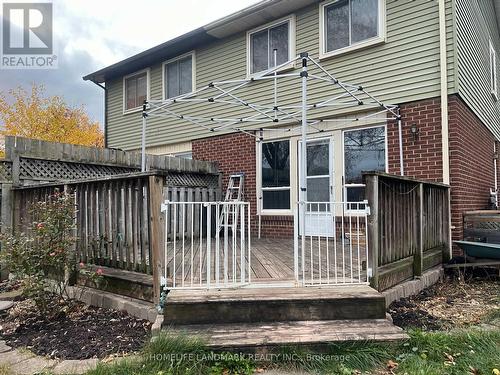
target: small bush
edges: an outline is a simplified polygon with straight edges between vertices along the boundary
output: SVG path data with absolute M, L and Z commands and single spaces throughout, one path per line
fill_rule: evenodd
M 67 287 L 70 280 L 69 276 L 76 270 L 74 256 L 72 252 L 76 239 L 73 235 L 75 208 L 73 195 L 56 192 L 45 201 L 34 203 L 29 211 L 32 221 L 24 232 L 17 231 L 13 234 L 2 235 L 3 249 L 0 261 L 5 264 L 14 277 L 20 280 L 23 293 L 27 298 L 32 298 L 40 309 L 46 311 L 49 307 L 54 295 L 61 299 L 67 299 Z

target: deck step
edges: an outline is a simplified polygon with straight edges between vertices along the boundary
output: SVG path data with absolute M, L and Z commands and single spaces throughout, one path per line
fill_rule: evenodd
M 185 291 L 175 290 L 170 292 L 167 299 L 164 324 L 168 325 L 246 323 L 288 321 L 340 320 L 345 319 L 385 319 L 385 298 L 377 291 L 365 285 L 329 287 L 314 287 L 300 288 L 286 287 L 260 288 L 211 291 Z
M 198 336 L 210 347 L 215 349 L 252 351 L 272 348 L 278 346 L 305 346 L 316 347 L 335 342 L 370 341 L 394 341 L 407 339 L 408 335 L 400 328 L 395 326 L 387 319 L 371 319 L 367 320 L 343 320 L 309 321 L 278 322 L 264 323 L 238 324 L 198 325 L 181 326 L 166 328 L 167 332 L 175 334 L 184 334 Z

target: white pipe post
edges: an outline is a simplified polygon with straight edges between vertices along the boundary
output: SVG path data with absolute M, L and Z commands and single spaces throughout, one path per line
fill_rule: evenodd
M 399 149 L 400 169 L 400 175 L 404 177 L 404 167 L 403 148 L 403 142 L 402 129 L 402 125 L 401 114 L 399 113 L 397 119 L 398 117 L 398 125 L 399 145 Z
M 143 105 L 142 118 L 142 132 L 141 163 L 141 171 L 144 172 L 146 171 L 146 150 L 145 152 L 146 144 L 146 120 L 147 116 L 146 109 L 146 101 Z
M 277 94 L 277 71 L 275 71 L 274 74 L 274 109 L 273 107 L 274 115 L 274 121 L 277 121 L 278 119 L 277 114 L 278 108 L 277 99 L 278 101 Z M 274 49 L 273 51 L 274 67 L 278 66 L 277 65 L 277 49 Z
M 498 210 L 499 204 L 499 200 L 498 181 L 498 154 L 497 143 L 495 139 L 494 144 L 494 181 L 495 197 L 495 201 L 496 207 Z
M 307 192 L 306 164 L 307 162 L 307 89 L 307 80 L 308 74 L 307 67 L 308 53 L 305 52 L 300 54 L 302 61 L 302 69 L 301 73 L 302 83 L 302 115 L 301 134 L 302 144 L 300 158 L 301 156 L 301 161 L 299 164 L 299 179 L 300 183 L 299 196 L 299 219 L 301 231 L 301 240 L 302 254 L 304 254 L 305 244 L 305 230 L 306 226 L 305 224 Z
M 299 202 L 305 202 L 307 198 L 306 196 L 307 182 L 306 175 L 307 151 L 306 147 L 307 137 L 307 79 L 308 75 L 307 68 L 307 63 L 308 53 L 301 53 L 300 55 L 302 59 L 302 69 L 301 73 L 302 83 L 302 112 L 301 135 L 302 144 L 301 151 L 301 161 L 299 171 L 300 188 L 299 195 Z M 300 219 L 303 221 L 303 218 Z

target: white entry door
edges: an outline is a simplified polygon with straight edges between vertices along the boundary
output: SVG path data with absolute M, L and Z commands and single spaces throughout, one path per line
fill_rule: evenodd
M 307 164 L 306 168 L 307 188 L 307 205 L 305 217 L 305 235 L 315 235 L 333 237 L 335 233 L 333 221 L 332 205 L 327 203 L 333 202 L 333 194 L 334 190 L 333 181 L 333 140 L 330 138 L 311 140 L 307 142 Z

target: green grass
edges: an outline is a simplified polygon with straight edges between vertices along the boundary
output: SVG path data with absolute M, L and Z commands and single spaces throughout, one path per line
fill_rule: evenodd
M 10 366 L 6 365 L 0 365 L 0 375 L 13 375 L 12 371 L 10 370 Z
M 360 371 L 367 374 L 372 374 L 386 368 L 388 361 L 396 362 L 398 366 L 393 369 L 394 374 L 423 375 L 435 375 L 492 374 L 494 368 L 500 369 L 500 330 L 483 330 L 472 328 L 447 332 L 433 332 L 409 331 L 410 341 L 399 344 L 360 343 L 332 344 L 321 352 L 313 352 L 305 349 L 285 347 L 273 353 L 272 362 L 265 365 L 287 372 L 298 371 L 319 374 L 334 374 L 347 375 Z M 262 365 L 247 357 L 243 358 L 239 354 L 221 353 L 215 357 L 213 352 L 209 351 L 201 341 L 183 336 L 177 337 L 162 335 L 144 348 L 143 352 L 134 359 L 125 359 L 113 364 L 101 364 L 88 374 L 95 375 L 125 375 L 224 374 L 251 374 Z
M 492 374 L 493 368 L 500 369 L 500 330 L 482 330 L 475 328 L 449 332 L 422 332 L 418 331 L 410 332 L 410 341 L 401 346 L 394 359 L 399 364 L 397 373 L 417 375 L 438 374 L 460 375 L 465 374 Z
M 124 359 L 112 364 L 99 364 L 96 369 L 87 373 L 91 375 L 167 375 L 228 374 L 252 374 L 254 370 L 254 363 L 230 353 L 214 353 L 207 349 L 201 340 L 184 336 L 173 336 L 164 334 L 157 337 L 145 347 L 139 355 L 130 359 Z

